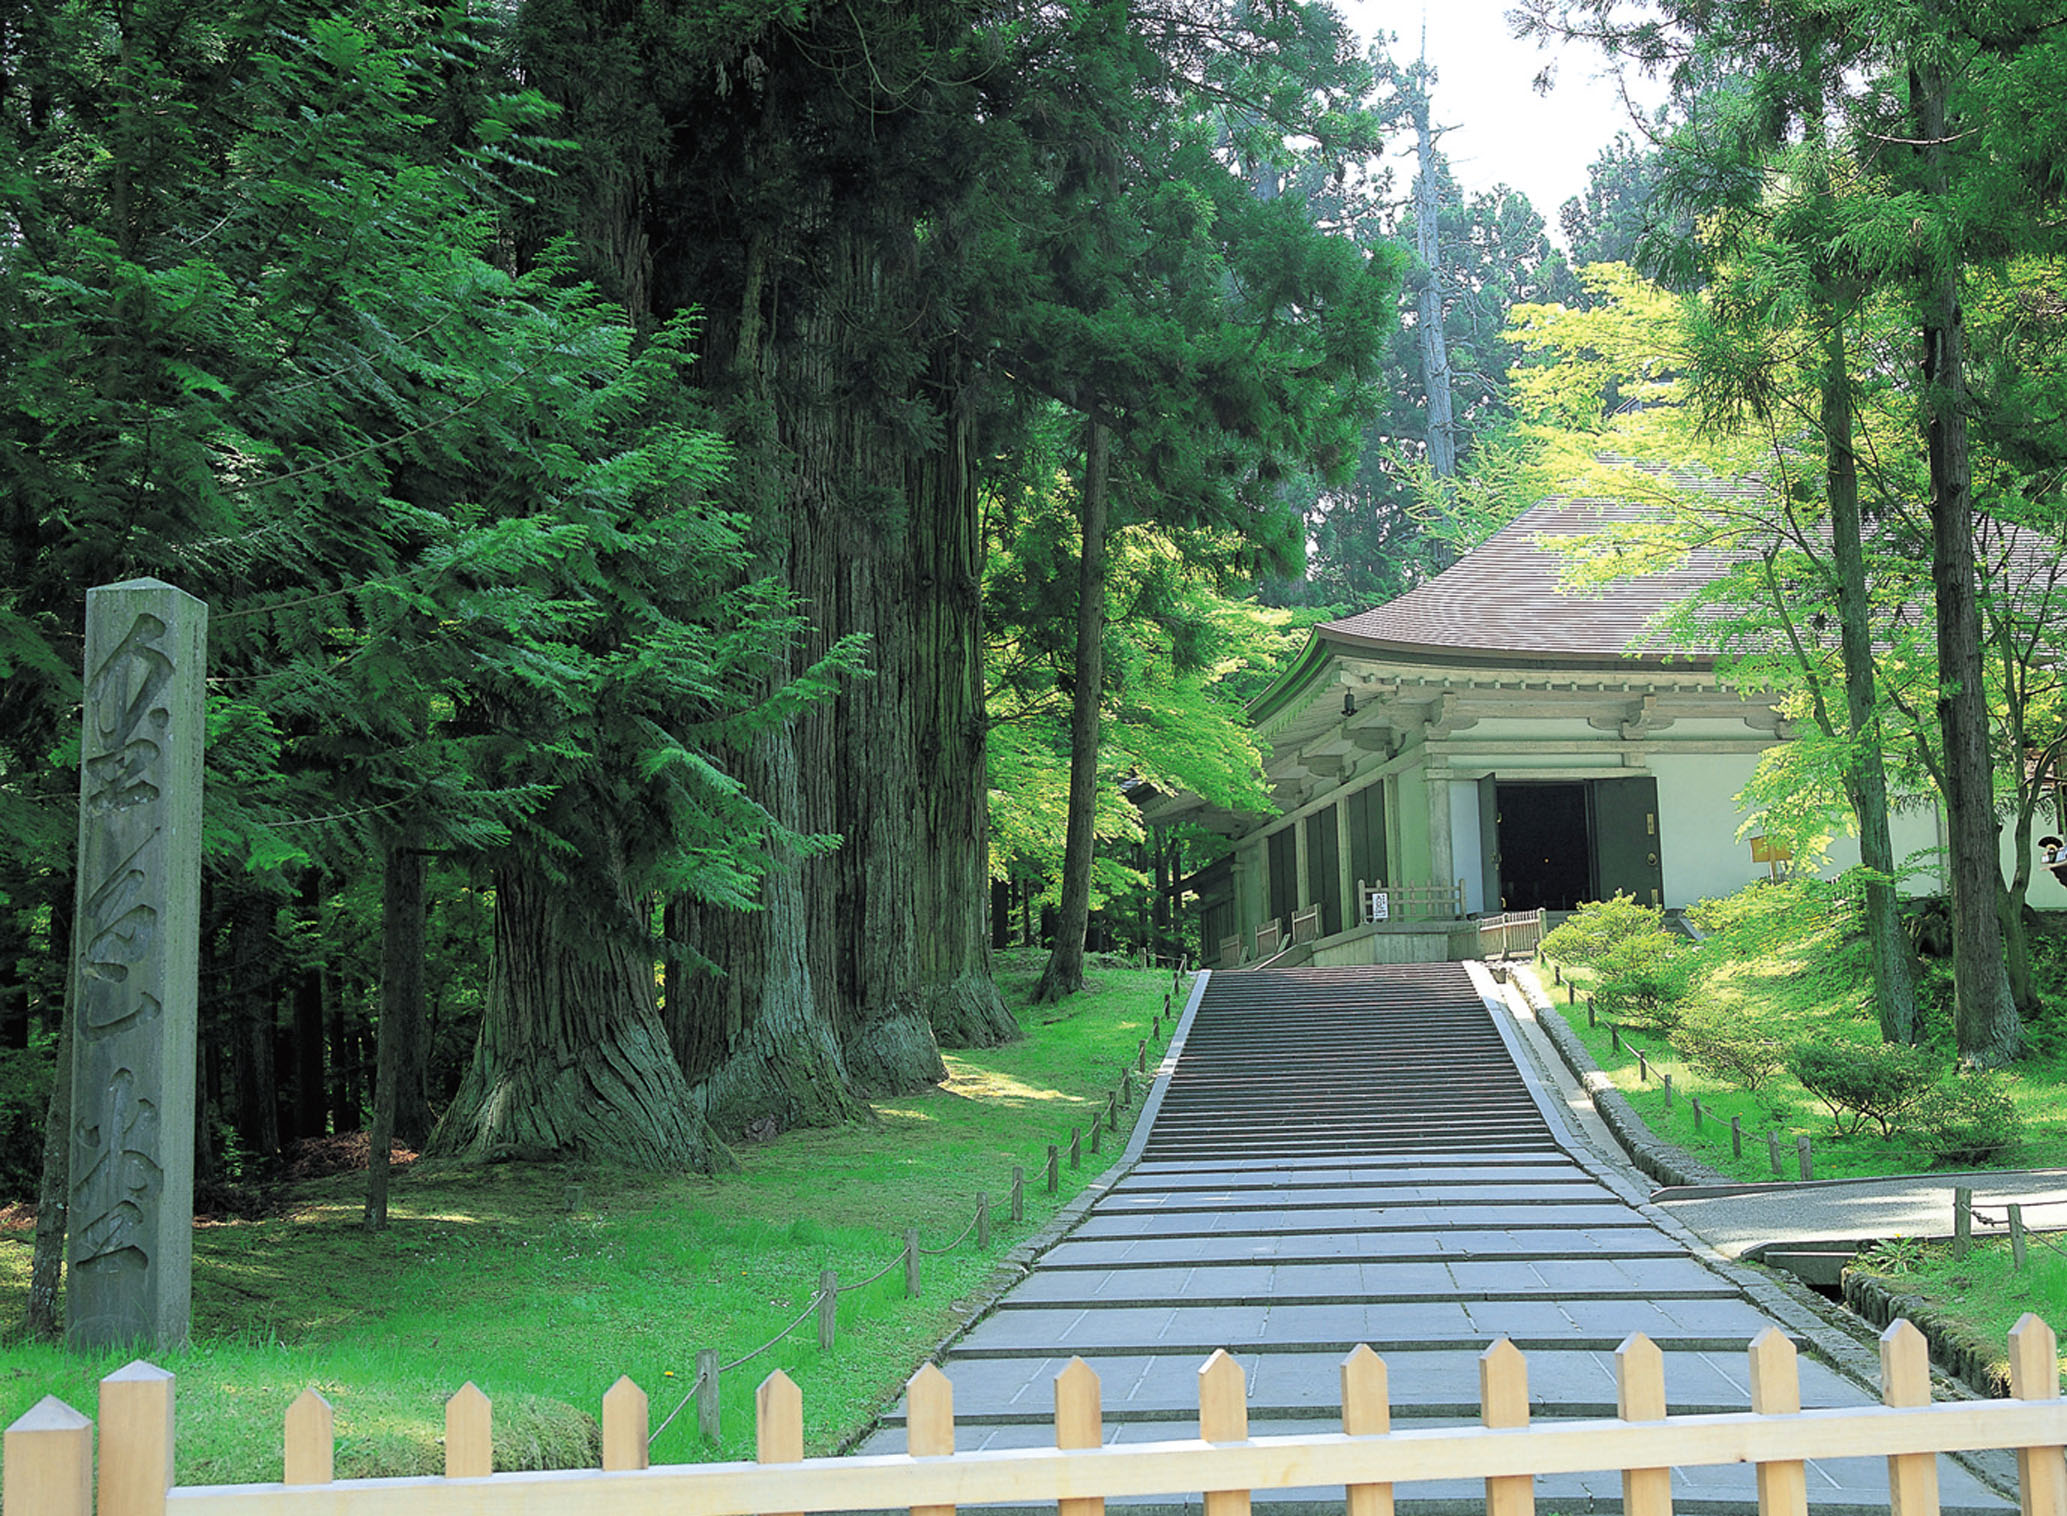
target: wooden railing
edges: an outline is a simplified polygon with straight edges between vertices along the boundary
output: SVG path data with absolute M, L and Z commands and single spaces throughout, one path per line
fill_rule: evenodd
M 1532 954 L 1544 935 L 1547 912 L 1540 908 L 1530 912 L 1511 912 L 1483 918 L 1478 922 L 1481 957 L 1506 956 L 1518 953 Z
M 1222 938 L 1219 944 L 1219 968 L 1228 969 L 1236 967 L 1240 964 L 1242 958 L 1243 938 L 1238 934 Z
M 1278 951 L 1282 941 L 1282 926 L 1278 920 L 1273 919 L 1257 927 L 1255 933 L 1255 956 L 1259 959 L 1270 957 Z
M 1382 881 L 1374 886 L 1358 881 L 1359 920 L 1366 924 L 1384 920 L 1461 919 L 1465 914 L 1465 881 L 1461 877 L 1453 884 L 1421 884 L 1387 885 Z
M 1291 919 L 1292 933 L 1291 940 L 1295 945 L 1316 940 L 1321 934 L 1321 924 L 1322 914 L 1320 906 L 1314 905 L 1303 910 L 1295 911 Z
M 1670 1469 L 1753 1462 L 1761 1516 L 1807 1516 L 1804 1459 L 1886 1456 L 1896 1514 L 1937 1516 L 1937 1453 L 1985 1449 L 2016 1449 L 2024 1516 L 2067 1516 L 2067 1403 L 2060 1400 L 2056 1337 L 2044 1323 L 2027 1314 L 2010 1334 L 2012 1399 L 1932 1404 L 1927 1349 L 1917 1330 L 1899 1320 L 1881 1335 L 1882 1406 L 1802 1411 L 1795 1346 L 1773 1327 L 1749 1344 L 1750 1412 L 1668 1417 L 1661 1350 L 1639 1333 L 1617 1350 L 1619 1419 L 1529 1423 L 1526 1359 L 1504 1338 L 1480 1356 L 1481 1426 L 1391 1430 L 1386 1364 L 1366 1346 L 1341 1363 L 1342 1431 L 1249 1438 L 1245 1382 L 1238 1362 L 1218 1351 L 1199 1370 L 1199 1437 L 1104 1446 L 1098 1376 L 1078 1359 L 1055 1378 L 1055 1447 L 956 1452 L 951 1382 L 934 1366 L 923 1367 L 907 1387 L 908 1454 L 804 1460 L 801 1395 L 785 1374 L 770 1374 L 757 1394 L 758 1462 L 647 1467 L 647 1397 L 626 1378 L 602 1398 L 601 1470 L 492 1474 L 491 1404 L 469 1384 L 446 1407 L 445 1477 L 333 1481 L 331 1406 L 309 1390 L 286 1413 L 282 1484 L 173 1488 L 173 1376 L 138 1362 L 101 1381 L 98 1516 L 667 1516 L 910 1508 L 919 1516 L 951 1516 L 955 1505 L 1063 1503 L 1064 1516 L 1091 1516 L 1102 1498 L 1203 1493 L 1206 1516 L 1245 1516 L 1251 1490 L 1342 1485 L 1349 1516 L 1383 1516 L 1398 1482 L 1482 1478 L 1489 1516 L 1530 1516 L 1537 1476 L 1620 1470 L 1627 1516 L 1670 1516 Z M 49 1396 L 5 1432 L 5 1509 L 20 1516 L 93 1516 L 95 1498 L 93 1422 Z

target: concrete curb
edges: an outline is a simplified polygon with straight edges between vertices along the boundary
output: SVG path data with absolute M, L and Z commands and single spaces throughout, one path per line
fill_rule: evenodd
M 1571 1074 L 1581 1085 L 1600 1117 L 1638 1169 L 1667 1187 L 1734 1185 L 1737 1181 L 1655 1136 L 1568 1025 L 1531 970 L 1517 965 L 1513 977 L 1537 1013 L 1537 1022 Z

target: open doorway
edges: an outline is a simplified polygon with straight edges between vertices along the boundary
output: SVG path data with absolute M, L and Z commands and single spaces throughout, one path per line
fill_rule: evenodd
M 1571 910 L 1594 895 L 1588 784 L 1581 782 L 1502 782 L 1495 785 L 1498 870 L 1503 908 L 1509 910 Z

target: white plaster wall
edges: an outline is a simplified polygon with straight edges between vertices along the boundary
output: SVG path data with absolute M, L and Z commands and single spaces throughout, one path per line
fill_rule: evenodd
M 1766 866 L 1752 863 L 1749 842 L 1737 840 L 1736 830 L 1745 818 L 1736 798 L 1753 773 L 1757 758 L 1748 754 L 1673 754 L 1652 748 L 1648 767 L 1657 779 L 1664 900 L 1668 906 L 1684 907 L 1702 899 L 1729 894 L 1767 873 Z
M 1450 785 L 1453 873 L 1463 878 L 1465 883 L 1465 907 L 1467 914 L 1485 911 L 1483 875 L 1481 821 L 1478 785 L 1475 781 L 1456 779 Z

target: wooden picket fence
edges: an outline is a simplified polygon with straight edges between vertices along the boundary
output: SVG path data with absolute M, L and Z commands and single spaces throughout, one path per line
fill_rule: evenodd
M 1055 1447 L 956 1453 L 951 1381 L 927 1364 L 908 1386 L 908 1454 L 804 1460 L 800 1392 L 780 1371 L 764 1380 L 757 1397 L 757 1462 L 648 1467 L 647 1396 L 624 1378 L 603 1397 L 601 1470 L 492 1474 L 492 1406 L 470 1383 L 447 1403 L 445 1477 L 333 1481 L 331 1406 L 311 1390 L 286 1412 L 282 1484 L 174 1488 L 174 1376 L 138 1361 L 101 1381 L 97 1493 L 92 1421 L 49 1396 L 5 1432 L 4 1506 L 15 1516 L 93 1516 L 132 1516 L 568 1516 L 607 1510 L 614 1516 L 717 1516 L 909 1508 L 918 1516 L 951 1516 L 957 1504 L 1060 1504 L 1059 1516 L 1099 1516 L 1106 1497 L 1203 1493 L 1206 1516 L 1247 1516 L 1251 1490 L 1344 1485 L 1347 1516 L 1390 1516 L 1395 1483 L 1483 1478 L 1489 1516 L 1532 1516 L 1536 1476 L 1621 1470 L 1627 1516 L 1669 1516 L 1671 1468 L 1753 1462 L 1761 1516 L 1807 1516 L 1804 1459 L 1886 1456 L 1895 1516 L 1937 1516 L 1937 1452 L 2016 1449 L 2024 1516 L 2067 1516 L 2067 1402 L 2060 1399 L 2056 1336 L 2031 1314 L 2009 1334 L 2013 1399 L 1932 1404 L 1926 1344 L 1909 1322 L 1897 1321 L 1881 1336 L 1882 1406 L 1802 1411 L 1795 1345 L 1771 1327 L 1749 1345 L 1752 1412 L 1668 1417 L 1661 1350 L 1639 1333 L 1617 1350 L 1619 1419 L 1530 1423 L 1525 1356 L 1504 1338 L 1480 1356 L 1481 1426 L 1391 1431 L 1386 1364 L 1366 1346 L 1343 1360 L 1341 1431 L 1250 1439 L 1245 1382 L 1237 1361 L 1218 1351 L 1199 1370 L 1199 1438 L 1104 1446 L 1098 1377 L 1079 1358 L 1055 1379 Z

